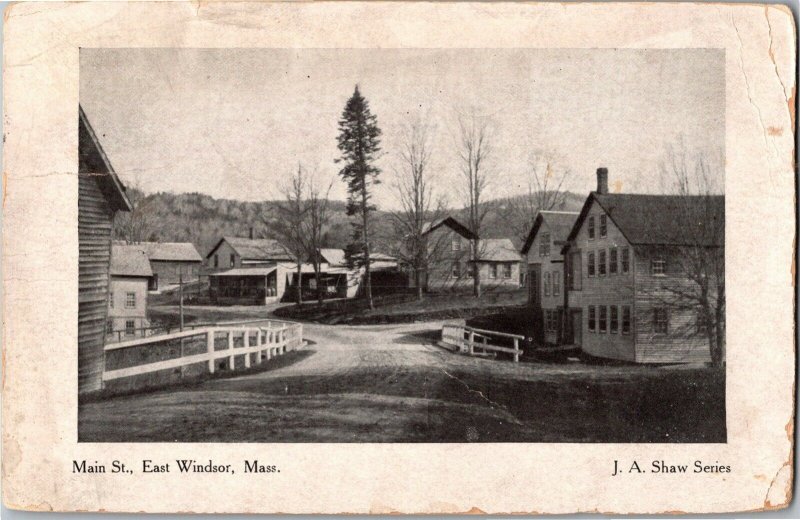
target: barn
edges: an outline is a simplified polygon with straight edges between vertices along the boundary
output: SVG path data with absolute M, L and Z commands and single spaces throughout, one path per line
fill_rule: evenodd
M 104 356 L 104 344 L 109 302 L 110 262 L 113 218 L 117 211 L 131 211 L 132 207 L 122 183 L 114 171 L 82 107 L 79 107 L 78 229 L 79 233 L 79 262 L 78 361 L 78 385 L 79 395 L 101 390 Z

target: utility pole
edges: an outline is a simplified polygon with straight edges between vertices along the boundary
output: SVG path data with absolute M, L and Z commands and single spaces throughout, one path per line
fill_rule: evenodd
M 183 286 L 182 269 L 182 265 L 179 268 L 179 292 L 180 302 L 179 306 L 180 310 L 180 331 L 183 332 L 184 328 L 184 309 Z

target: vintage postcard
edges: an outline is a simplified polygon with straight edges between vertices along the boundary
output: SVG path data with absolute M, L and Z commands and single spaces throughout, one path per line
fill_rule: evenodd
M 796 22 L 782 6 L 715 4 L 121 2 L 14 5 L 6 11 L 4 67 L 4 248 L 3 500 L 13 509 L 70 511 L 238 513 L 635 513 L 752 511 L 785 507 L 793 497 Z

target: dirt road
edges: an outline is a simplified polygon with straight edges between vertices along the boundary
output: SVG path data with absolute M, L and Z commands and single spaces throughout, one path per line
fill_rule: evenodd
M 133 396 L 120 397 L 82 405 L 79 415 L 79 436 L 82 441 L 348 442 L 581 441 L 724 441 L 724 382 L 703 371 L 674 371 L 644 367 L 617 367 L 523 363 L 462 357 L 435 346 L 441 322 L 403 325 L 355 326 L 304 325 L 304 336 L 311 344 L 274 362 L 283 366 L 260 372 Z M 693 408 L 709 419 L 702 425 L 691 417 Z

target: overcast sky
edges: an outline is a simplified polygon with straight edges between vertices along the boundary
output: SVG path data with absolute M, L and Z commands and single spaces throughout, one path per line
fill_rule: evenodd
M 334 180 L 333 197 L 345 199 L 344 184 L 337 179 L 337 123 L 346 101 L 358 83 L 383 131 L 381 166 L 385 181 L 375 199 L 383 207 L 396 205 L 391 181 L 400 143 L 400 129 L 411 118 L 425 116 L 432 126 L 433 166 L 439 188 L 454 206 L 462 205 L 457 193 L 458 167 L 454 152 L 454 121 L 456 113 L 475 111 L 491 120 L 493 152 L 489 162 L 493 181 L 486 192 L 489 199 L 526 191 L 528 164 L 533 153 L 545 153 L 556 161 L 556 169 L 570 169 L 569 188 L 582 194 L 594 188 L 596 167 L 607 166 L 612 190 L 659 193 L 658 166 L 666 146 L 682 139 L 689 150 L 712 160 L 713 169 L 722 176 L 724 144 L 724 52 L 717 50 L 614 50 L 466 49 L 380 50 L 338 49 L 81 49 L 80 100 L 113 165 L 127 185 L 137 185 L 146 191 L 201 192 L 216 197 L 255 201 L 280 197 L 281 178 L 296 169 L 298 162 L 316 170 L 321 180 Z

